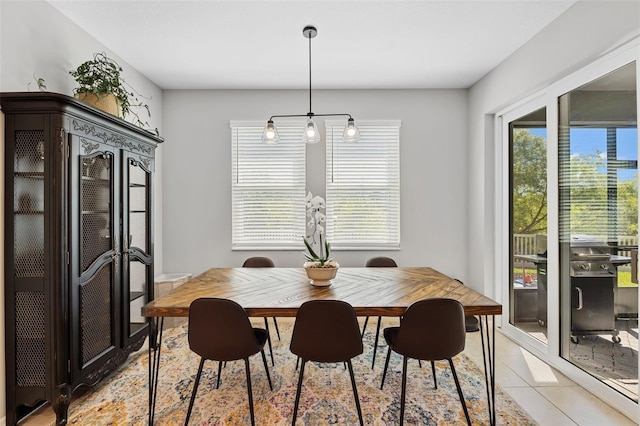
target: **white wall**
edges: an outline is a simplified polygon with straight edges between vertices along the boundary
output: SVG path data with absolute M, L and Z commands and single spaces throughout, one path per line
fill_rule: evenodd
M 335 252 L 336 261 L 345 266 L 363 266 L 367 258 L 377 255 L 388 255 L 395 258 L 401 266 L 428 265 L 463 280 L 467 279 L 465 248 L 468 233 L 465 221 L 467 206 L 467 93 L 463 90 L 333 90 L 313 92 L 313 110 L 317 113 L 349 113 L 357 119 L 401 119 L 401 250 L 389 252 Z M 167 141 L 164 147 L 164 228 L 165 271 L 199 273 L 214 266 L 240 266 L 245 258 L 259 253 L 231 250 L 231 151 L 230 120 L 266 120 L 275 114 L 306 114 L 308 106 L 308 91 L 165 91 L 163 120 Z M 316 193 L 324 193 L 324 137 L 321 143 L 307 147 L 307 187 Z M 266 252 L 279 266 L 298 267 L 304 262 L 301 250 Z
M 162 135 L 162 92 L 159 87 L 132 68 L 124 61 L 47 3 L 39 1 L 4 1 L 0 2 L 0 92 L 38 90 L 33 75 L 44 78 L 49 91 L 72 95 L 75 82 L 68 72 L 83 62 L 93 57 L 93 53 L 104 51 L 124 68 L 123 77 L 142 95 L 152 98 L 145 101 L 150 107 L 152 115 L 149 121 L 151 128 L 158 128 Z M 162 235 L 161 231 L 162 213 L 161 207 L 162 203 L 161 180 L 157 177 L 154 205 L 154 210 L 156 217 L 156 272 L 162 272 Z M 4 422 L 6 410 L 4 362 L 0 362 L 0 425 Z M 0 319 L 0 346 L 4 355 L 4 303 L 1 303 L 2 315 Z M 4 148 L 4 117 L 0 111 L 0 140 Z M 0 265 L 0 276 L 2 280 L 0 291 L 0 303 L 4 298 L 3 261 Z M 162 165 L 162 148 L 158 152 L 157 170 L 161 173 Z M 4 161 L 0 161 L 0 176 L 4 179 Z M 0 244 L 0 259 L 4 259 L 4 247 Z M 4 203 L 4 183 L 3 185 L 0 203 Z M 4 232 L 4 226 L 1 227 L 0 238 Z M 2 150 L 0 160 L 4 157 L 4 149 Z
M 467 251 L 469 266 L 470 285 L 490 296 L 495 296 L 494 261 L 494 221 L 496 196 L 494 192 L 495 152 L 492 114 L 516 101 L 534 93 L 560 78 L 569 74 L 640 33 L 640 1 L 579 1 L 472 87 L 469 91 L 469 137 L 468 214 L 467 221 L 469 232 Z

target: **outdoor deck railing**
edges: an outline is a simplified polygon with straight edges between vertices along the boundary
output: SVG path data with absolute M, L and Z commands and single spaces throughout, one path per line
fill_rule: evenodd
M 513 246 L 514 254 L 527 255 L 533 255 L 537 253 L 535 244 L 536 234 L 513 234 Z M 617 245 L 621 247 L 629 247 L 638 245 L 638 235 L 633 235 L 631 236 L 617 236 Z M 618 250 L 618 255 L 630 257 L 630 250 Z M 599 236 L 594 237 L 606 242 L 607 237 Z

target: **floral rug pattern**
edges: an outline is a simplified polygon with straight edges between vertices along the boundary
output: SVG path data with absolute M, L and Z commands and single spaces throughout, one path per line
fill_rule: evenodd
M 146 350 L 132 356 L 126 365 L 72 403 L 69 414 L 69 425 L 146 425 L 148 418 L 148 358 Z M 270 320 L 275 366 L 271 365 L 267 345 L 265 349 L 274 389 L 270 391 L 260 354 L 250 357 L 250 363 L 256 425 L 291 425 L 298 376 L 295 357 L 288 348 L 293 319 L 279 318 L 280 341 Z M 318 364 L 309 362 L 306 367 L 297 421 L 297 425 L 358 425 L 357 414 L 348 372 L 342 364 Z M 200 358 L 188 349 L 187 326 L 183 324 L 165 331 L 161 356 L 160 377 L 156 410 L 156 425 L 182 425 L 184 421 Z M 365 424 L 385 426 L 399 423 L 402 357 L 392 354 L 383 392 L 379 389 L 387 346 L 379 343 L 375 368 L 371 370 L 372 348 L 376 329 L 370 325 L 364 337 L 365 352 L 352 360 Z M 465 424 L 465 418 L 447 362 L 435 362 L 438 388 L 434 389 L 430 365 L 426 361 L 421 369 L 416 360 L 409 360 L 405 425 L 451 425 Z M 249 425 L 250 421 L 244 361 L 230 362 L 222 369 L 220 389 L 216 390 L 217 362 L 206 361 L 190 421 L 190 425 Z M 473 424 L 489 424 L 484 374 L 467 356 L 461 354 L 453 358 Z M 496 387 L 497 421 L 498 425 L 536 425 L 529 415 L 506 394 Z M 264 326 L 262 321 L 255 319 L 254 326 Z

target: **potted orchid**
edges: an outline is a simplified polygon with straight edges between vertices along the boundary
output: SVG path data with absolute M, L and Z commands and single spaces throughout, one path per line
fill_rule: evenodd
M 330 257 L 330 244 L 325 238 L 323 244 L 323 236 L 325 232 L 324 224 L 326 223 L 326 215 L 322 212 L 326 207 L 325 200 L 319 196 L 314 196 L 310 191 L 306 197 L 306 213 L 308 220 L 307 226 L 312 233 L 306 237 L 302 237 L 307 251 L 303 253 L 307 261 L 304 265 L 305 270 L 313 285 L 320 286 L 327 286 L 331 284 L 330 280 L 334 278 L 340 265 Z M 317 250 L 313 247 L 317 245 Z

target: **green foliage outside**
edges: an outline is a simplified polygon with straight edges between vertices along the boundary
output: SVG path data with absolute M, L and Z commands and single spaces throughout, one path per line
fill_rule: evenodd
M 545 137 L 537 136 L 525 129 L 515 129 L 513 133 L 513 152 L 512 156 L 513 166 L 513 190 L 512 194 L 513 198 L 512 205 L 513 213 L 513 234 L 546 234 L 547 230 L 547 172 L 546 161 L 547 153 Z
M 609 208 L 607 200 L 608 184 L 606 170 L 606 160 L 599 151 L 588 155 L 572 155 L 568 166 L 561 166 L 560 175 L 560 189 L 568 188 L 571 205 L 569 221 L 571 234 L 586 234 L 605 237 L 608 232 L 617 235 L 638 235 L 638 207 L 637 203 L 638 185 L 637 172 L 632 180 L 616 180 L 617 196 L 617 203 L 615 207 L 616 229 L 610 229 L 608 222 Z M 513 190 L 512 194 L 513 234 L 534 234 L 547 232 L 547 171 L 546 163 L 547 151 L 545 138 L 534 134 L 526 129 L 514 129 L 513 134 L 512 160 L 513 164 Z

